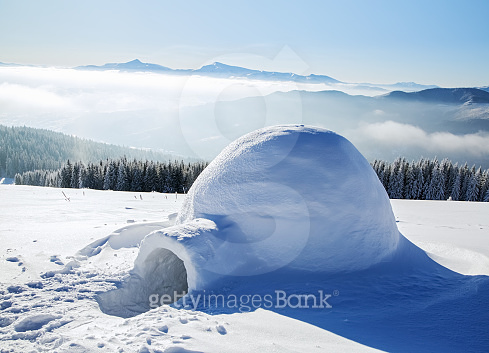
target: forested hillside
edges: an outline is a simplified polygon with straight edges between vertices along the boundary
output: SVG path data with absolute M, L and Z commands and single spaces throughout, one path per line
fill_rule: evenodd
M 24 127 L 8 127 L 0 125 L 0 177 L 8 177 L 13 178 L 16 173 L 37 170 L 56 170 L 62 167 L 67 160 L 80 161 L 87 163 L 102 160 L 120 158 L 124 156 L 130 159 L 134 158 L 144 160 L 167 161 L 175 158 L 168 154 L 101 143 L 47 130 Z

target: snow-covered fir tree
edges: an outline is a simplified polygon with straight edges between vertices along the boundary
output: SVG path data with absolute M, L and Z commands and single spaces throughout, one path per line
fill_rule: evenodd
M 436 165 L 433 169 L 429 186 L 425 198 L 429 200 L 441 200 L 445 199 L 445 189 L 444 191 L 445 183 L 445 178 L 442 167 L 440 165 Z
M 452 186 L 451 194 L 450 195 L 451 199 L 455 201 L 459 201 L 460 200 L 461 192 L 461 183 L 462 177 L 461 172 L 462 171 L 458 170 L 454 182 Z
M 467 182 L 466 180 L 467 186 L 464 200 L 469 201 L 478 201 L 479 189 L 479 180 L 478 182 L 477 177 L 475 174 L 471 174 L 467 176 Z
M 457 200 L 484 201 L 486 194 L 489 189 L 489 170 L 482 171 L 480 166 L 477 170 L 474 165 L 470 169 L 466 163 L 461 167 L 444 158 L 440 164 L 436 158 L 431 161 L 421 157 L 420 161 L 408 163 L 405 159 L 399 158 L 392 163 L 376 160 L 372 163 L 372 167 L 391 198 L 400 198 L 415 199 Z

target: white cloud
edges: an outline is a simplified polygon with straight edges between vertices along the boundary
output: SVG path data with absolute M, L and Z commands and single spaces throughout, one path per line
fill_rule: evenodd
M 8 114 L 26 115 L 34 109 L 64 111 L 68 116 L 78 112 L 89 113 L 106 113 L 122 111 L 157 110 L 165 112 L 179 109 L 183 107 L 213 103 L 217 100 L 231 100 L 260 95 L 267 95 L 278 91 L 305 90 L 310 91 L 341 90 L 347 93 L 364 94 L 363 90 L 354 85 L 338 84 L 303 84 L 291 82 L 252 80 L 239 78 L 231 79 L 223 79 L 198 76 L 179 76 L 154 73 L 107 71 L 86 71 L 70 69 L 29 67 L 0 67 L 0 101 L 2 107 L 9 106 Z
M 364 143 L 368 143 L 379 144 L 393 148 L 403 147 L 404 148 L 420 148 L 433 153 L 450 153 L 463 154 L 478 157 L 489 156 L 489 133 L 483 132 L 472 134 L 457 135 L 447 132 L 440 132 L 428 133 L 422 129 L 412 125 L 399 123 L 392 121 L 369 124 L 363 124 L 355 133 L 356 138 Z
M 63 97 L 52 91 L 46 87 L 35 87 L 35 88 L 23 85 L 3 82 L 5 83 L 0 83 L 0 106 L 2 109 L 3 113 L 9 112 L 13 112 L 15 113 L 20 111 L 25 112 L 33 111 L 39 109 L 48 111 L 64 109 L 70 109 L 71 105 L 71 101 L 68 97 Z

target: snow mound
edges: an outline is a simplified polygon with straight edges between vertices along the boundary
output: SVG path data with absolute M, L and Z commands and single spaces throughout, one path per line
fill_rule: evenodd
M 215 284 L 236 276 L 255 276 L 281 269 L 293 273 L 336 273 L 362 270 L 392 258 L 400 243 L 400 237 L 388 197 L 371 166 L 348 140 L 328 130 L 300 125 L 286 125 L 266 128 L 245 135 L 228 146 L 204 171 L 195 182 L 190 190 L 174 225 L 148 234 L 142 241 L 131 277 L 124 288 L 100 296 L 99 303 L 104 312 L 126 317 L 132 315 L 126 311 L 120 312 L 120 307 L 132 307 L 135 314 L 149 310 L 148 298 L 153 294 L 162 297 L 172 293 L 185 293 L 189 290 L 209 290 Z
M 37 314 L 39 315 L 34 315 L 27 317 L 23 319 L 15 325 L 15 331 L 20 332 L 35 330 L 39 329 L 48 323 L 54 320 L 61 318 L 61 316 L 54 315 L 48 314 Z
M 212 241 L 219 243 L 207 269 L 220 273 L 238 275 L 251 275 L 268 272 L 286 266 L 299 270 L 327 272 L 350 271 L 365 269 L 389 257 L 396 250 L 400 238 L 387 194 L 367 161 L 348 140 L 328 130 L 300 125 L 287 125 L 266 128 L 247 134 L 231 144 L 209 165 L 192 186 L 177 219 L 177 225 L 198 218 L 205 218 L 215 222 L 219 230 Z

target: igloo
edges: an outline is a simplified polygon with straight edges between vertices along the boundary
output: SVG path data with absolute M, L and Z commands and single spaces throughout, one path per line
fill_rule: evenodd
M 386 260 L 394 254 L 401 239 L 387 194 L 370 165 L 354 146 L 345 138 L 335 133 L 321 128 L 301 125 L 284 125 L 264 128 L 250 133 L 231 143 L 201 174 L 190 189 L 174 226 L 150 234 L 142 241 L 133 272 L 142 278 L 151 278 L 151 286 L 158 287 L 153 270 L 161 260 L 159 249 L 166 249 L 183 262 L 186 277 L 181 276 L 181 266 L 176 271 L 181 279 L 177 286 L 182 287 L 186 279 L 189 290 L 209 289 L 214 281 L 230 276 L 253 276 L 271 272 L 279 269 L 311 273 L 317 272 L 326 273 L 348 272 L 362 270 Z M 174 271 L 167 267 L 165 278 Z

